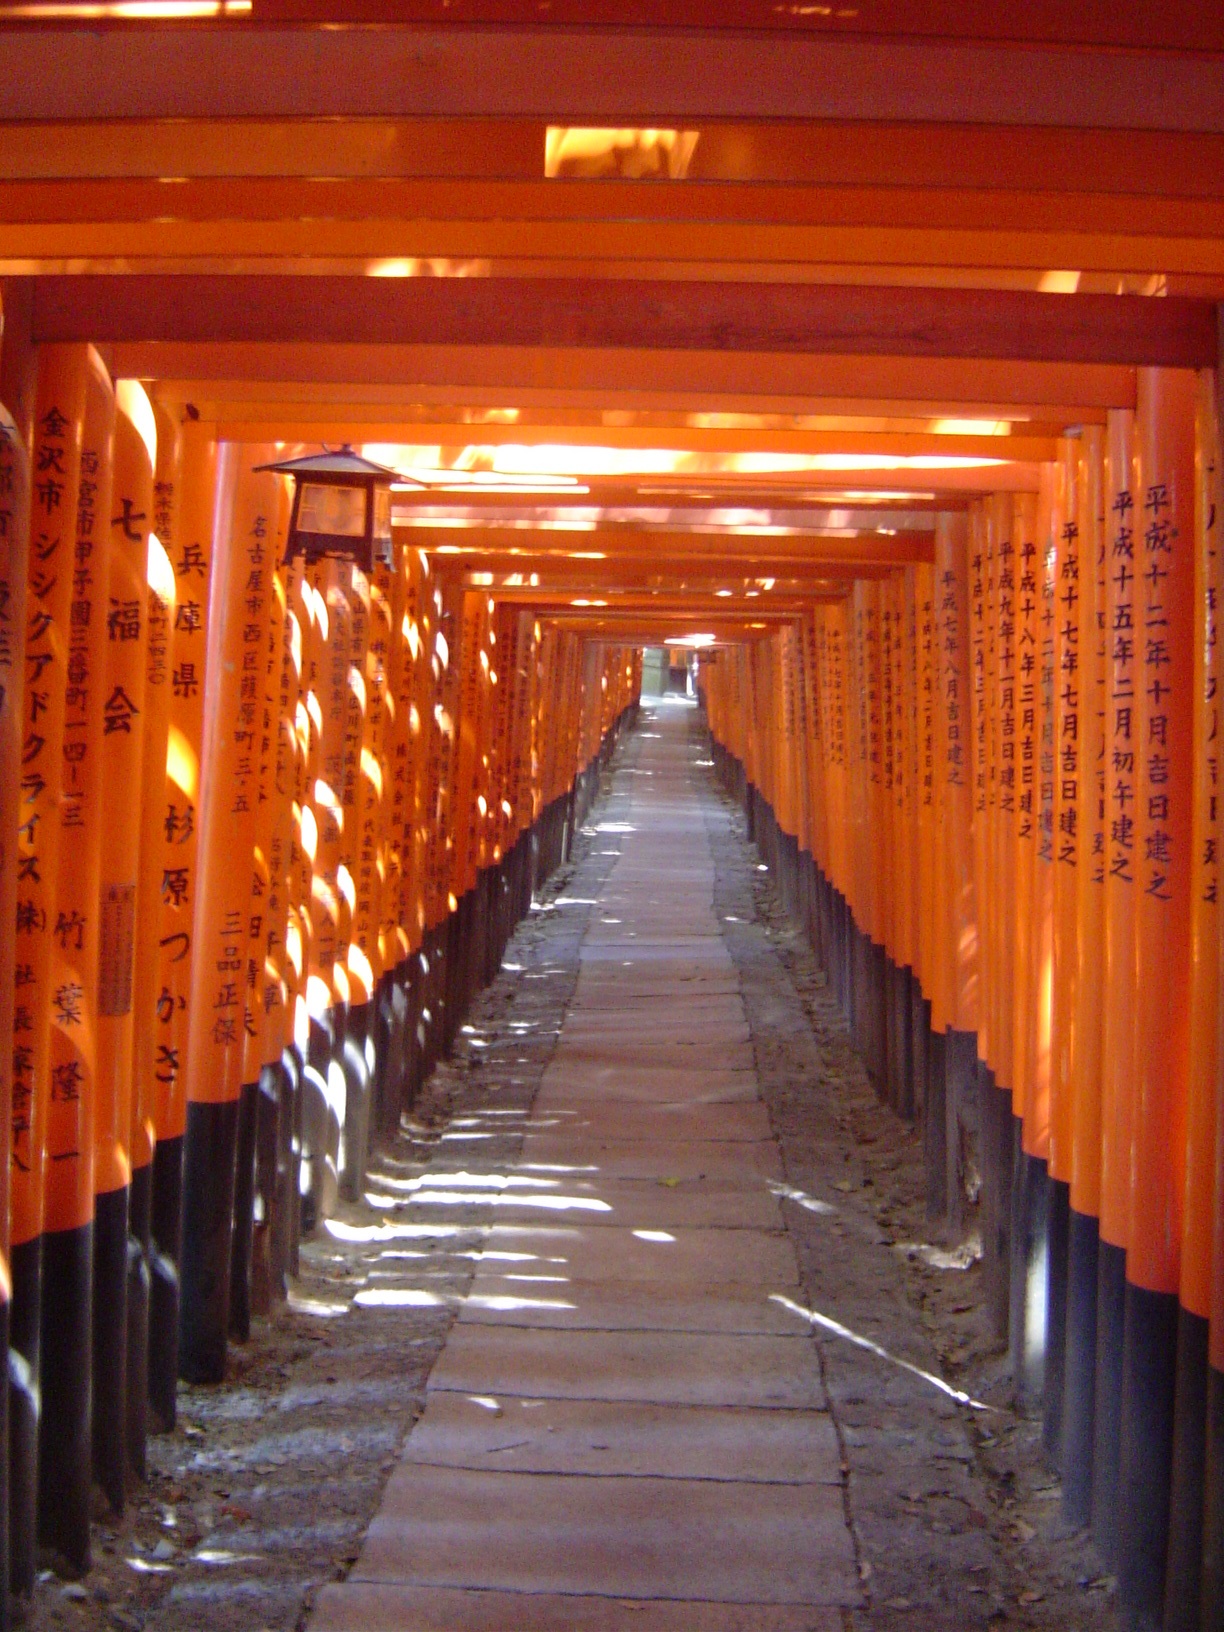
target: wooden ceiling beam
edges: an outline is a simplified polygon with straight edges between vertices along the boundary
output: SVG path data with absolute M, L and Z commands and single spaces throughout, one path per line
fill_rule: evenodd
M 1077 267 L 1101 264 L 1092 236 L 1187 240 L 1219 237 L 1224 223 L 1224 198 L 1183 196 L 1173 180 L 1162 195 L 1115 192 L 1067 196 L 1057 187 L 1056 175 L 1031 188 L 926 187 L 912 183 L 881 186 L 648 181 L 408 179 L 378 177 L 81 179 L 0 182 L 0 217 L 9 227 L 44 228 L 53 246 L 68 225 L 123 235 L 125 228 L 175 227 L 193 244 L 192 226 L 209 223 L 221 254 L 241 223 L 264 228 L 258 252 L 248 233 L 235 240 L 235 253 L 276 253 L 278 239 L 293 252 L 303 226 L 346 223 L 357 255 L 370 231 L 416 230 L 479 230 L 479 224 L 520 222 L 537 231 L 551 223 L 664 232 L 655 258 L 666 258 L 679 230 L 705 230 L 701 253 L 715 255 L 711 231 L 721 226 L 729 251 L 750 231 L 775 230 L 755 258 L 771 260 L 808 248 L 807 228 L 876 226 L 1047 237 L 1078 239 Z M 17 231 L 8 254 L 34 252 Z M 101 249 L 79 242 L 79 253 L 102 253 Z M 1026 264 L 1046 261 L 1039 251 Z
M 610 415 L 620 422 L 656 427 L 683 426 L 712 415 L 736 416 L 766 426 L 824 416 L 855 419 L 914 420 L 965 417 L 1014 421 L 1025 435 L 1057 436 L 1068 423 L 1105 423 L 1105 408 L 1055 402 L 874 399 L 735 397 L 683 391 L 677 382 L 672 392 L 631 391 L 610 386 L 598 391 L 560 387 L 550 391 L 516 384 L 513 407 L 503 387 L 469 384 L 466 389 L 426 382 L 409 387 L 372 383 L 343 385 L 267 380 L 160 379 L 153 383 L 154 393 L 170 405 L 192 401 L 203 418 L 216 423 L 261 425 L 279 423 L 309 426 L 334 422 L 359 427 L 375 424 L 412 424 L 420 430 L 431 424 L 461 423 L 472 437 L 481 436 L 490 424 L 602 425 Z
M 1215 304 L 1186 298 L 1144 299 L 1097 295 L 1054 296 L 1008 291 L 726 283 L 536 279 L 159 276 L 41 277 L 35 287 L 35 341 L 440 345 L 464 347 L 624 348 L 647 351 L 800 354 L 1203 367 L 1216 361 Z
M 439 447 L 446 462 L 468 447 L 524 447 L 611 448 L 628 454 L 666 449 L 697 456 L 746 454 L 790 456 L 853 455 L 904 458 L 982 457 L 997 460 L 1042 461 L 1057 456 L 1056 437 L 1028 434 L 1019 426 L 1009 436 L 901 431 L 776 429 L 729 426 L 682 426 L 554 425 L 373 422 L 358 425 L 344 416 L 302 420 L 288 417 L 220 419 L 217 432 L 225 441 L 359 441 L 414 449 Z M 706 477 L 696 465 L 692 471 L 651 471 L 644 460 L 642 474 L 619 477 L 619 485 L 665 482 L 677 485 Z M 592 475 L 577 478 L 592 488 L 609 486 L 609 478 Z M 766 479 L 758 474 L 755 480 L 761 486 Z M 459 502 L 451 495 L 441 502 Z M 600 502 L 587 496 L 585 504 Z
M 723 589 L 730 589 L 730 595 L 718 596 L 720 602 L 755 615 L 760 610 L 789 605 L 792 600 L 814 592 L 842 594 L 856 578 L 878 580 L 894 569 L 883 567 L 862 567 L 821 573 L 817 570 L 773 580 L 773 590 L 746 589 L 741 567 L 738 573 L 671 576 L 663 584 L 658 574 L 623 572 L 619 574 L 529 574 L 539 582 L 508 582 L 510 575 L 477 571 L 464 574 L 470 588 L 485 588 L 494 598 L 521 593 L 566 600 L 612 597 L 614 605 L 627 596 L 655 606 L 686 605 L 698 598 L 710 599 Z
M 872 554 L 871 539 L 864 539 L 860 557 L 852 561 L 790 556 L 764 561 L 741 550 L 725 554 L 716 551 L 700 556 L 678 554 L 647 558 L 613 554 L 602 560 L 570 560 L 539 555 L 499 561 L 483 557 L 439 557 L 448 571 L 459 564 L 486 577 L 492 574 L 495 586 L 510 580 L 536 578 L 543 584 L 552 586 L 588 583 L 653 591 L 681 584 L 696 588 L 758 587 L 762 578 L 776 589 L 813 580 L 846 580 L 862 575 L 892 572 L 906 563 Z M 919 560 L 925 558 L 923 550 L 917 550 Z
M 551 0 L 548 17 L 554 27 L 590 27 L 749 30 L 798 36 L 905 36 L 1198 51 L 1224 51 L 1224 18 L 1204 14 L 1193 0 L 1129 0 L 1124 8 L 1105 0 L 1031 0 L 1022 8 L 985 8 L 971 0 L 878 0 L 868 9 L 777 5 L 775 0 Z M 541 13 L 537 0 L 422 0 L 281 0 L 254 0 L 254 16 L 259 22 L 318 21 L 538 25 Z
M 287 342 L 127 341 L 104 346 L 113 375 L 153 380 L 280 382 L 297 387 L 390 387 L 396 392 L 436 390 L 452 402 L 460 392 L 511 407 L 521 392 L 525 400 L 557 400 L 557 394 L 585 393 L 587 401 L 610 408 L 624 401 L 696 405 L 748 400 L 761 410 L 782 402 L 795 411 L 834 397 L 846 406 L 857 400 L 957 404 L 953 412 L 970 411 L 973 404 L 1043 403 L 1100 409 L 1135 406 L 1135 370 L 1127 365 L 1027 362 L 968 359 L 810 355 L 790 352 L 654 351 L 638 348 L 341 344 L 304 340 Z
M 0 106 L 11 119 L 166 117 L 507 117 L 618 126 L 716 119 L 830 119 L 1221 132 L 1224 128 L 1224 91 L 1212 56 L 950 40 L 797 37 L 794 33 L 429 26 L 314 28 L 215 24 L 204 28 L 162 23 L 111 29 L 28 29 L 9 32 L 0 56 Z
M 759 560 L 903 564 L 932 559 L 933 534 L 922 532 L 835 537 L 812 534 L 766 535 L 657 530 L 623 527 L 571 533 L 540 529 L 465 529 L 461 532 L 395 527 L 396 538 L 434 555 L 484 567 L 503 560 L 507 570 L 532 570 L 520 566 L 520 561 L 540 556 L 569 562 L 600 558 L 669 559 L 700 562 L 709 555 L 725 561 L 740 560 L 746 567 Z
M 615 198 L 638 198 L 643 190 L 685 194 L 721 183 L 740 198 L 768 183 L 815 188 L 979 189 L 1001 197 L 1011 192 L 1062 196 L 1069 211 L 1086 195 L 1209 198 L 1224 197 L 1224 136 L 1160 130 L 1036 129 L 1030 126 L 771 120 L 704 123 L 682 184 L 605 179 L 578 184 Z M 538 182 L 543 175 L 546 120 L 466 119 L 150 119 L 128 111 L 119 122 L 0 120 L 0 174 L 11 181 L 62 180 L 273 178 L 282 186 L 288 178 L 425 179 Z

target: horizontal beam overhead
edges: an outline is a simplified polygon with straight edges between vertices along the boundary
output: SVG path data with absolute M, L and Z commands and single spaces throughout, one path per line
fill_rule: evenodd
M 750 585 L 758 586 L 762 578 L 784 594 L 815 582 L 841 583 L 856 577 L 873 577 L 890 572 L 903 562 L 870 556 L 870 541 L 865 539 L 862 559 L 853 563 L 803 558 L 761 559 L 754 555 L 668 556 L 648 561 L 622 556 L 572 562 L 537 556 L 499 563 L 485 558 L 438 558 L 448 570 L 460 563 L 493 583 L 492 589 L 499 594 L 502 588 L 547 586 L 582 595 L 590 586 L 669 592 L 672 587 L 697 590 Z
M 1022 423 L 1006 435 L 921 431 L 883 431 L 849 428 L 843 430 L 697 425 L 664 427 L 587 424 L 557 424 L 355 421 L 342 413 L 318 412 L 306 419 L 273 413 L 267 419 L 255 416 L 223 419 L 217 423 L 221 439 L 239 441 L 358 441 L 416 449 L 440 448 L 446 456 L 471 447 L 584 448 L 619 450 L 629 456 L 661 449 L 696 455 L 860 456 L 887 458 L 958 458 L 987 457 L 997 460 L 1042 461 L 1057 456 L 1057 437 L 1030 434 Z M 773 485 L 761 467 L 747 473 L 651 470 L 645 460 L 641 475 L 581 475 L 578 479 L 592 491 L 661 483 L 681 487 L 724 477 L 738 485 Z M 571 500 L 559 493 L 558 502 L 601 503 L 593 496 Z M 506 503 L 491 496 L 487 503 Z
M 762 281 L 843 282 L 819 270 L 839 266 L 872 283 L 1019 284 L 1036 290 L 1046 268 L 1078 268 L 1085 288 L 1115 295 L 1117 279 L 1138 290 L 1157 274 L 1198 280 L 1180 293 L 1224 290 L 1224 206 L 1218 198 L 1103 194 L 1066 196 L 1052 190 L 695 183 L 349 178 L 170 178 L 150 180 L 82 180 L 0 183 L 5 258 L 46 276 L 71 268 L 92 277 L 110 272 L 366 274 L 373 266 L 441 262 L 503 278 L 526 274 L 641 278 L 647 269 L 670 282 L 756 277 Z
M 37 341 L 247 342 L 630 349 L 647 351 L 804 354 L 1197 367 L 1212 366 L 1216 359 L 1216 314 L 1213 302 L 1174 297 L 1151 299 L 1095 295 L 1057 296 L 1015 291 L 801 285 L 577 279 L 236 276 L 188 274 L 38 278 L 35 291 L 34 334 Z
M 502 387 L 458 383 L 449 388 L 437 384 L 391 385 L 368 382 L 346 385 L 259 379 L 236 380 L 158 378 L 153 393 L 171 407 L 191 401 L 205 420 L 234 426 L 277 423 L 310 426 L 334 422 L 361 428 L 374 424 L 461 423 L 480 435 L 487 424 L 505 423 L 508 400 Z M 795 421 L 801 424 L 814 416 L 901 421 L 965 416 L 965 400 L 898 401 L 894 399 L 796 398 L 733 398 L 707 393 L 675 398 L 656 393 L 565 388 L 546 391 L 517 384 L 513 408 L 521 424 L 589 425 L 601 422 L 609 409 L 616 410 L 621 423 L 661 428 L 692 423 L 694 414 L 738 415 L 754 422 Z M 1106 409 L 1085 404 L 1015 401 L 974 404 L 973 418 L 1016 421 L 1026 435 L 1058 436 L 1068 423 L 1106 423 Z M 134 355 L 161 355 L 169 348 L 124 345 L 109 350 L 126 361 Z M 1126 371 L 1109 370 L 1109 377 L 1126 380 Z
M 522 557 L 549 556 L 558 561 L 579 561 L 594 551 L 606 558 L 623 557 L 643 561 L 668 558 L 699 563 L 710 555 L 726 561 L 739 560 L 746 568 L 759 559 L 902 564 L 933 559 L 933 534 L 922 532 L 835 537 L 816 534 L 758 535 L 747 532 L 668 531 L 629 527 L 584 531 L 470 528 L 460 531 L 396 526 L 394 535 L 402 542 L 443 558 L 450 556 L 486 567 L 504 560 L 507 570 L 532 570 L 519 564 Z
M 1224 131 L 1224 87 L 1213 57 L 1074 47 L 889 39 L 811 39 L 768 33 L 399 27 L 318 29 L 238 26 L 174 27 L 163 23 L 123 29 L 51 29 L 10 32 L 0 53 L 0 117 L 19 119 L 162 117 L 535 116 L 558 122 L 623 125 L 729 118 L 851 119 L 1200 131 Z
M 1028 0 L 1024 7 L 985 7 L 976 0 L 876 0 L 865 13 L 860 7 L 780 6 L 773 0 L 550 0 L 547 17 L 554 27 L 589 27 L 752 30 L 803 36 L 910 36 L 1181 50 L 1224 51 L 1224 17 L 1203 12 L 1197 0 L 1129 0 L 1122 7 L 1108 0 Z M 533 26 L 541 22 L 540 0 L 388 0 L 253 0 L 256 21 L 404 22 Z
M 848 585 L 808 586 L 797 592 L 760 597 L 762 604 L 745 605 L 743 597 L 719 597 L 711 590 L 676 591 L 661 595 L 631 589 L 619 592 L 608 590 L 597 591 L 593 597 L 584 591 L 546 585 L 498 587 L 485 586 L 497 600 L 515 604 L 550 606 L 565 610 L 635 613 L 668 618 L 676 616 L 715 615 L 734 607 L 737 615 L 754 618 L 767 615 L 777 618 L 797 615 L 814 597 L 839 598 L 846 593 Z
M 1218 198 L 1224 195 L 1224 137 L 1153 130 L 1045 129 L 1017 126 L 762 120 L 721 122 L 702 126 L 686 170 L 685 183 L 604 179 L 578 184 L 578 195 L 597 189 L 602 213 L 625 213 L 620 206 L 645 194 L 725 190 L 744 199 L 763 184 L 839 189 L 976 190 L 1003 199 L 1009 194 L 1061 198 L 1064 210 L 1077 210 L 1085 198 Z M 547 120 L 406 118 L 321 121 L 305 117 L 211 120 L 125 117 L 120 123 L 0 121 L 0 175 L 9 181 L 153 179 L 163 189 L 190 179 L 273 178 L 282 190 L 295 178 L 380 181 L 395 178 L 539 182 L 544 173 Z M 553 180 L 545 185 L 563 193 L 575 184 Z M 692 208 L 658 199 L 651 208 Z
M 114 376 L 193 381 L 206 387 L 208 381 L 287 382 L 296 387 L 333 385 L 348 396 L 373 387 L 440 392 L 452 403 L 460 392 L 502 406 L 513 405 L 520 391 L 541 402 L 578 392 L 597 407 L 617 407 L 626 399 L 640 405 L 698 407 L 731 400 L 766 412 L 782 402 L 792 411 L 812 411 L 814 402 L 839 399 L 847 412 L 853 400 L 952 404 L 952 413 L 973 412 L 979 403 L 1006 417 L 1007 404 L 1060 404 L 1059 418 L 1070 408 L 1135 407 L 1135 368 L 1117 364 L 798 354 L 794 352 L 662 351 L 643 348 L 328 344 L 316 340 L 196 342 L 128 340 L 105 345 L 109 365 Z

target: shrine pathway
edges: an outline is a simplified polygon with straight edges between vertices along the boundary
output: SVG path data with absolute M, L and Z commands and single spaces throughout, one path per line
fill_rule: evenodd
M 739 978 L 714 909 L 714 870 L 703 806 L 715 797 L 682 707 L 659 705 L 641 727 L 632 765 L 617 772 L 618 797 L 593 818 L 619 853 L 589 918 L 575 994 L 529 1116 L 519 1162 L 500 1176 L 503 1205 L 484 1233 L 472 1286 L 429 1381 L 427 1401 L 347 1580 L 321 1593 L 311 1632 L 612 1632 L 841 1632 L 844 1611 L 862 1603 L 846 1512 L 839 1449 L 808 1324 L 787 1305 L 801 1303 L 798 1262 L 780 1210 L 782 1165 L 758 1084 Z

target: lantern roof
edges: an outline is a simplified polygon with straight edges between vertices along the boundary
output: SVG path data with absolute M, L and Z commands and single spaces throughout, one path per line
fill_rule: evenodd
M 315 476 L 327 478 L 373 478 L 399 482 L 404 479 L 398 471 L 366 459 L 347 443 L 337 450 L 324 449 L 323 453 L 295 458 L 254 467 L 258 471 L 266 471 L 304 477 Z

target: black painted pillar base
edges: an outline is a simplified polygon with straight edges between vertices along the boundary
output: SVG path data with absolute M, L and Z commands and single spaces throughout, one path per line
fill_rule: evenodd
M 1118 1490 L 1119 1546 L 1116 1569 L 1120 1600 L 1141 1627 L 1159 1628 L 1163 1612 L 1169 1525 L 1179 1310 L 1177 1296 L 1139 1288 L 1128 1281 L 1125 1292 Z
M 894 1019 L 897 1055 L 896 1060 L 894 1110 L 903 1120 L 912 1121 L 914 1113 L 914 1057 L 916 1041 L 914 1032 L 912 994 L 914 980 L 912 968 L 908 966 L 893 967 L 893 989 Z
M 423 998 L 424 978 L 419 950 L 409 956 L 400 967 L 403 975 L 397 975 L 397 1005 L 402 996 L 403 1009 L 402 1030 L 401 1082 L 398 1094 L 388 1098 L 382 1128 L 385 1135 L 391 1136 L 400 1128 L 402 1119 L 415 1103 L 422 1079 L 423 1039 L 421 1013 Z
M 888 1068 L 888 1013 L 889 961 L 883 944 L 868 940 L 868 995 L 870 1022 L 869 1061 L 878 1095 L 887 1103 L 889 1099 Z
M 10 1580 L 13 1591 L 24 1596 L 32 1592 L 36 1573 L 39 1408 L 40 1318 L 42 1278 L 42 1237 L 12 1247 L 11 1252 L 13 1296 L 10 1312 L 8 1387 L 10 1428 L 9 1453 Z
M 395 980 L 393 971 L 385 968 L 370 998 L 372 1070 L 370 1086 L 370 1126 L 375 1142 L 383 1125 L 384 1107 L 388 1096 L 392 1074 L 400 1069 L 402 1038 L 397 1036 L 394 1004 Z
M 1166 1590 L 1164 1608 L 1164 1632 L 1200 1632 L 1203 1570 L 1205 1481 L 1208 1421 L 1209 1321 L 1183 1308 L 1179 1309 L 1174 1425 Z
M 1020 1123 L 1014 1119 L 1016 1146 L 1012 1200 L 1012 1253 L 1010 1295 L 1009 1337 L 1016 1408 L 1025 1415 L 1035 1415 L 1043 1410 L 1045 1391 L 1048 1249 L 1048 1173 L 1046 1161 L 1025 1153 L 1020 1143 Z
M 239 1102 L 232 1100 L 214 1103 L 193 1102 L 188 1105 L 184 1152 L 184 1194 L 179 1349 L 179 1372 L 184 1382 L 217 1383 L 224 1381 L 228 1346 L 231 1262 Z
M 149 1265 L 152 1187 L 152 1167 L 147 1164 L 132 1171 L 129 1193 L 129 1227 L 126 1306 L 127 1314 L 127 1376 L 125 1388 L 125 1413 L 128 1466 L 133 1475 L 142 1482 L 147 1478 L 146 1442 L 148 1431 L 148 1364 L 150 1277 Z
M 929 1222 L 944 1221 L 948 1213 L 946 1078 L 947 1033 L 933 1031 L 930 1036 L 927 1094 L 924 1110 L 924 1157 L 926 1177 L 926 1215 Z
M 900 1069 L 901 1043 L 898 1031 L 898 1016 L 896 1002 L 896 978 L 899 971 L 891 958 L 885 952 L 882 970 L 883 1048 L 882 1090 L 889 1108 L 895 1111 L 900 1097 Z
M 912 1109 L 911 1114 L 914 1120 L 923 1119 L 929 1092 L 931 1039 L 931 1012 L 929 1002 L 925 999 L 919 980 L 915 974 L 911 989 L 913 1045 Z
M 231 1248 L 229 1316 L 229 1334 L 241 1343 L 249 1340 L 251 1319 L 251 1282 L 256 1184 L 256 1160 L 259 1105 L 259 1085 L 257 1081 L 242 1085 L 239 1091 L 236 1140 L 235 1178 Z
M 92 1338 L 93 1395 L 92 1406 L 92 1475 L 102 1489 L 114 1514 L 122 1514 L 126 1499 L 126 1409 L 128 1324 L 126 1303 L 129 1274 L 129 1198 L 127 1186 L 95 1196 Z
M 343 1160 L 340 1181 L 340 1194 L 350 1201 L 358 1201 L 364 1190 L 368 1157 L 372 1100 L 371 1043 L 374 1033 L 375 1013 L 373 1003 L 350 1006 L 345 1023 L 342 1060 L 346 1087 L 345 1118 L 342 1133 Z
M 1119 1544 L 1118 1492 L 1125 1309 L 1125 1249 L 1100 1239 L 1098 1257 L 1097 1314 L 1092 1511 L 1091 1518 L 1093 1541 L 1104 1562 L 1112 1569 L 1117 1563 Z
M 1209 1370 L 1207 1395 L 1206 1448 L 1201 1632 L 1224 1632 L 1224 1371 L 1211 1366 Z
M 153 1156 L 152 1173 L 149 1340 L 148 1347 L 148 1398 L 154 1431 L 170 1431 L 175 1427 L 178 1368 L 179 1300 L 180 1292 L 179 1263 L 181 1252 L 183 1184 L 183 1136 L 158 1140 Z
M 1099 1233 L 1097 1219 L 1070 1209 L 1068 1226 L 1065 1365 L 1063 1408 L 1063 1512 L 1067 1523 L 1077 1529 L 1087 1527 L 1091 1514 L 1094 1438 Z
M 265 1316 L 270 1312 L 273 1301 L 285 1297 L 284 1262 L 276 1262 L 280 1221 L 283 1160 L 282 1106 L 283 1096 L 283 1071 L 280 1061 L 261 1069 L 257 1090 L 257 1101 L 250 1265 L 250 1311 L 253 1316 Z
M 983 1293 L 991 1331 L 1000 1344 L 1008 1342 L 1010 1303 L 1011 1186 L 1013 1161 L 1011 1095 L 996 1085 L 994 1074 L 982 1061 L 977 1066 L 977 1088 L 982 1166 L 981 1230 L 983 1246 Z
M 0 1632 L 8 1632 L 13 1623 L 9 1595 L 11 1560 L 10 1544 L 9 1459 L 9 1402 L 8 1391 L 0 1391 Z M 0 1354 L 8 1356 L 9 1346 L 11 1304 L 6 1300 L 0 1300 Z
M 310 1018 L 308 1043 L 301 1079 L 301 1151 L 303 1192 L 300 1197 L 300 1227 L 302 1236 L 309 1236 L 334 1203 L 335 1167 L 338 1161 L 339 1132 L 330 1078 L 342 1034 L 337 1037 L 337 1028 L 343 1027 L 343 1008 L 336 1006 Z
M 1051 1178 L 1048 1182 L 1046 1317 L 1046 1356 L 1043 1415 L 1043 1446 L 1054 1468 L 1060 1470 L 1063 1466 L 1063 1417 L 1065 1384 L 1070 1210 L 1070 1183 Z
M 40 1367 L 41 1403 L 38 1443 L 38 1541 L 60 1555 L 74 1571 L 85 1572 L 90 1566 L 91 1412 L 91 1373 L 94 1230 L 92 1221 L 73 1229 L 50 1232 L 43 1237 L 43 1290 Z
M 977 1060 L 976 1033 L 949 1027 L 945 1040 L 944 1068 L 945 1074 L 945 1112 L 947 1124 L 945 1151 L 947 1166 L 946 1195 L 946 1217 L 950 1235 L 957 1239 L 966 1231 L 969 1202 L 969 1167 L 977 1153 L 979 1138 L 977 1107 Z

